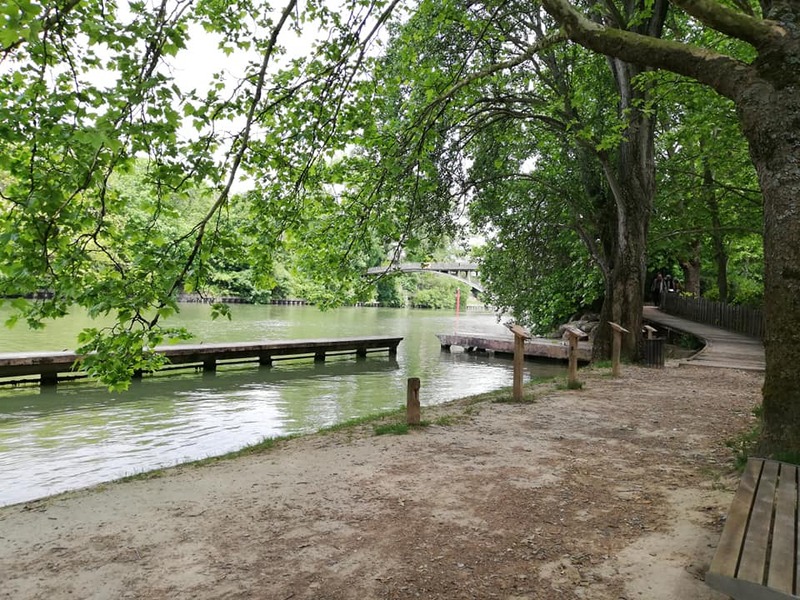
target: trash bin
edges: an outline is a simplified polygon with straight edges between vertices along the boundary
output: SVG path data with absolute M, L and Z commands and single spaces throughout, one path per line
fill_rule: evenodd
M 655 368 L 664 368 L 665 364 L 665 346 L 666 338 L 643 339 L 643 362 L 644 366 Z

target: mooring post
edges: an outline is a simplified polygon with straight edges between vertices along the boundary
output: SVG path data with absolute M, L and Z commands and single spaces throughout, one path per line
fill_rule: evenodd
M 620 376 L 620 364 L 621 342 L 622 333 L 629 333 L 629 331 L 614 322 L 609 322 L 609 324 L 613 329 L 612 352 L 612 376 L 616 377 Z
M 40 386 L 43 387 L 52 386 L 56 386 L 58 382 L 58 372 L 43 372 L 40 376 Z
M 523 395 L 523 378 L 524 356 L 524 341 L 532 337 L 529 332 L 519 325 L 516 324 L 507 326 L 514 335 L 515 342 L 514 347 L 513 370 L 513 397 L 514 401 L 518 402 L 522 401 Z
M 569 366 L 568 369 L 568 386 L 571 388 L 578 386 L 577 371 L 577 359 L 578 343 L 579 339 L 584 339 L 589 338 L 587 334 L 578 328 L 571 326 L 566 326 L 565 329 L 568 335 L 569 346 L 568 355 Z
M 412 425 L 419 425 L 421 417 L 419 394 L 420 384 L 420 378 L 409 378 L 407 382 L 407 424 Z

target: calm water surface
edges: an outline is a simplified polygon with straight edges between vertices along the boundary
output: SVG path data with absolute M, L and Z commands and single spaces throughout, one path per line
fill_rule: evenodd
M 355 417 L 404 405 L 407 377 L 421 378 L 421 404 L 430 405 L 511 385 L 511 360 L 441 352 L 435 333 L 468 332 L 509 335 L 492 314 L 462 313 L 457 320 L 453 312 L 370 308 L 343 308 L 325 312 L 302 306 L 236 306 L 233 321 L 210 321 L 208 306 L 186 304 L 176 322 L 196 333 L 195 342 L 245 341 L 376 335 L 403 336 L 395 361 L 384 353 L 371 354 L 364 362 L 342 357 L 318 365 L 309 360 L 276 362 L 274 367 L 223 368 L 212 374 L 187 373 L 145 378 L 123 393 L 113 393 L 88 382 L 65 383 L 56 388 L 0 387 L 0 505 L 21 502 L 106 481 L 134 473 L 224 453 L 267 438 L 291 433 L 308 432 Z M 76 333 L 91 322 L 80 314 L 33 333 L 22 327 L 0 330 L 0 352 L 74 349 Z M 527 362 L 528 376 L 560 373 L 563 366 Z

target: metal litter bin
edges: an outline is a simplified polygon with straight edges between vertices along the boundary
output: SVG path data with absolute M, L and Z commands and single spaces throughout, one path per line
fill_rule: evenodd
M 664 368 L 665 364 L 665 346 L 666 338 L 643 339 L 643 362 L 644 366 L 654 368 Z

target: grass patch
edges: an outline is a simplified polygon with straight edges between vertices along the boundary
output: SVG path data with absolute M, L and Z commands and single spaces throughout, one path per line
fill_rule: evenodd
M 755 422 L 750 428 L 731 439 L 725 442 L 726 446 L 731 449 L 734 456 L 736 468 L 740 471 L 743 471 L 748 459 L 752 456 L 764 456 L 759 447 L 763 430 L 763 409 L 762 405 L 757 405 L 752 412 L 755 418 Z M 793 451 L 777 451 L 770 453 L 769 458 L 791 464 L 800 465 L 800 454 Z
M 475 408 L 471 406 L 468 406 L 461 415 L 442 415 L 433 419 L 433 425 L 438 425 L 441 427 L 448 427 L 462 423 L 468 420 L 470 416 L 476 412 Z
M 737 470 L 743 471 L 748 459 L 754 452 L 761 434 L 762 428 L 760 419 L 754 426 L 733 438 L 726 441 L 725 444 L 733 453 Z
M 409 433 L 410 426 L 406 423 L 388 423 L 384 424 L 377 424 L 373 426 L 374 433 L 376 436 L 381 435 L 403 435 Z
M 597 361 L 591 363 L 591 364 L 593 368 L 604 369 L 608 369 L 612 368 L 612 361 L 610 360 L 599 360 Z
M 584 382 L 578 380 L 574 381 L 564 380 L 566 381 L 559 382 L 556 386 L 556 390 L 581 390 L 584 386 Z
M 492 403 L 499 404 L 532 404 L 536 402 L 535 395 L 531 392 L 523 392 L 523 397 L 519 400 L 514 400 L 513 394 L 506 392 L 506 393 L 498 396 L 492 400 Z
M 529 385 L 537 385 L 551 383 L 558 380 L 558 377 L 550 375 L 551 376 L 532 376 L 529 382 Z

